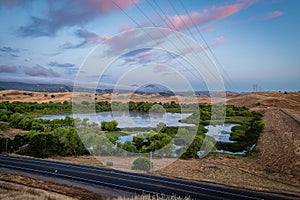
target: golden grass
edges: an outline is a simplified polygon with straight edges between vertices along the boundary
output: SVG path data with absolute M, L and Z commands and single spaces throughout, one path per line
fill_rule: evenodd
M 64 195 L 63 195 L 53 192 L 51 192 L 39 189 L 26 186 L 14 183 L 10 183 L 5 181 L 0 181 L 0 199 L 5 200 L 45 200 L 71 200 L 75 199 Z
M 83 200 L 87 199 L 100 200 L 104 200 L 103 196 L 99 194 L 95 194 L 95 193 L 88 190 L 73 186 L 63 184 L 59 184 L 46 181 L 40 180 L 25 176 L 21 175 L 9 174 L 0 174 L 0 199 L 18 199 L 22 200 L 33 199 L 61 200 L 68 199 L 66 200 L 72 199 Z

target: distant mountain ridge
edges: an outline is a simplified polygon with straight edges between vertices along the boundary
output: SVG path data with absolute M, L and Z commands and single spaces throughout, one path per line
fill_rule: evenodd
M 151 83 L 142 86 L 136 89 L 135 92 L 137 94 L 159 94 L 163 96 L 174 96 L 175 94 L 174 92 L 170 90 L 166 87 L 160 84 Z
M 3 90 L 20 90 L 38 92 L 70 92 L 72 91 L 72 87 L 61 84 L 32 84 L 17 82 L 0 82 L 0 88 Z
M 17 82 L 4 82 L 0 81 L 0 90 L 18 90 L 38 92 L 72 92 L 73 90 L 73 86 L 70 86 L 62 84 L 33 84 Z M 162 96 L 169 96 L 180 95 L 185 96 L 194 95 L 203 95 L 210 96 L 210 92 L 208 91 L 187 91 L 189 92 L 184 91 L 174 92 L 169 89 L 166 87 L 160 84 L 153 83 L 149 83 L 136 88 L 137 89 L 133 92 L 136 94 L 158 94 Z M 110 94 L 114 92 L 123 93 L 130 93 L 133 91 L 127 90 L 119 90 L 99 88 L 97 89 L 96 89 L 96 93 L 103 94 Z M 94 90 L 90 88 L 77 88 L 76 91 L 81 92 L 93 92 Z

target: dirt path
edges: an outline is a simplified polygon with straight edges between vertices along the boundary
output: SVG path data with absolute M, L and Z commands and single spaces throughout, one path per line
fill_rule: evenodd
M 265 126 L 265 130 L 261 135 L 257 147 L 260 153 L 259 156 L 259 162 L 264 166 L 271 172 L 279 172 L 285 174 L 294 175 L 300 177 L 300 124 L 290 117 L 285 114 L 281 111 L 277 109 L 269 109 L 265 111 L 263 119 Z

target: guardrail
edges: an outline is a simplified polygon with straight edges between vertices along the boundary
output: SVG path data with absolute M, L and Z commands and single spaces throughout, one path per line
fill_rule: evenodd
M 287 111 L 283 109 L 280 109 L 280 111 L 281 111 L 296 121 L 300 124 L 300 119 L 294 115 Z

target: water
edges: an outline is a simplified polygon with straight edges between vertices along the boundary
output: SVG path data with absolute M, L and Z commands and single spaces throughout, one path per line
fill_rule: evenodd
M 162 113 L 151 113 L 133 112 L 117 111 L 112 112 L 108 112 L 88 113 L 66 114 L 48 115 L 44 115 L 39 118 L 46 119 L 62 119 L 68 116 L 81 119 L 88 118 L 90 123 L 95 122 L 99 124 L 103 121 L 110 121 L 114 120 L 118 121 L 118 127 L 120 128 L 131 127 L 129 128 L 140 127 L 150 127 L 155 128 L 158 123 L 162 122 L 169 126 L 195 126 L 192 124 L 180 123 L 179 120 L 183 119 L 191 115 L 191 113 L 183 113 L 185 114 L 177 113 L 168 113 L 170 112 Z
M 204 127 L 209 131 L 205 134 L 211 136 L 217 141 L 220 142 L 226 142 L 233 143 L 236 141 L 229 140 L 232 127 L 237 126 L 239 126 L 239 124 L 225 124 L 221 125 L 209 125 Z
M 219 142 L 226 142 L 233 143 L 236 141 L 231 141 L 230 138 L 229 140 L 232 127 L 237 126 L 239 126 L 239 124 L 225 124 L 221 125 L 209 125 L 204 127 L 209 130 L 208 131 L 208 132 L 205 134 L 214 137 L 215 140 Z M 117 141 L 123 144 L 127 141 L 131 142 L 133 141 L 133 137 L 143 133 L 145 132 L 141 132 L 139 133 L 135 133 L 123 136 L 120 136 Z M 177 146 L 177 148 L 182 148 L 179 146 Z M 222 151 L 221 149 L 220 151 Z
M 131 142 L 133 141 L 133 137 L 138 135 L 138 133 L 133 133 L 135 134 L 124 135 L 126 136 L 120 136 L 117 141 L 118 142 L 122 144 L 123 144 L 128 141 Z
M 234 152 L 222 150 L 217 150 L 217 152 L 222 153 L 230 154 L 239 155 L 243 155 L 246 153 L 248 152 L 245 150 L 244 150 L 240 152 Z M 249 151 L 252 151 L 256 145 L 257 144 L 253 144 L 250 148 Z

